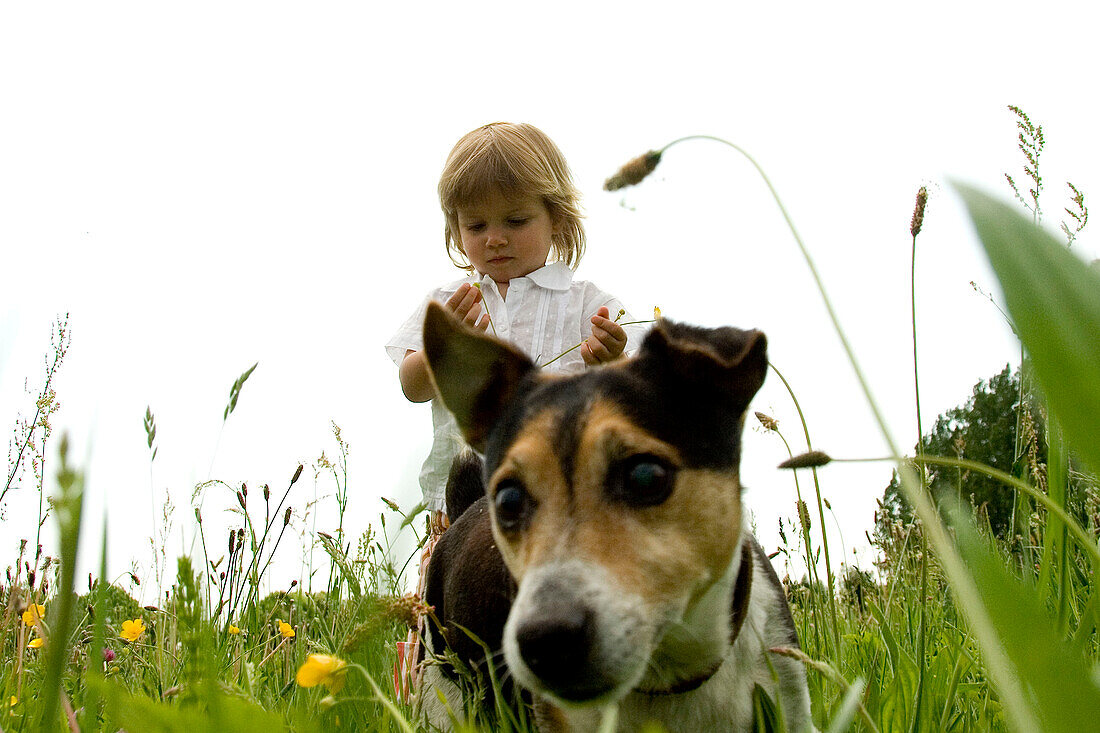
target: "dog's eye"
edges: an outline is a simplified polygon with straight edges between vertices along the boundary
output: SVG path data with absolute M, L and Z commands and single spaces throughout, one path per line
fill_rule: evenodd
M 612 481 L 611 489 L 616 498 L 638 506 L 651 506 L 663 503 L 671 494 L 674 483 L 674 470 L 653 456 L 643 455 L 633 457 L 622 463 L 619 470 L 618 479 Z
M 523 486 L 518 480 L 507 479 L 499 484 L 497 488 L 494 501 L 497 520 L 502 530 L 513 531 L 520 529 L 528 516 L 531 503 L 530 497 Z

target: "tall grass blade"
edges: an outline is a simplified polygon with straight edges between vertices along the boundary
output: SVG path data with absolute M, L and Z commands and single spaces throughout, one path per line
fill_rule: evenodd
M 335 539 L 323 532 L 318 532 L 318 538 L 325 552 L 329 555 L 339 568 L 353 595 L 357 598 L 361 597 L 362 591 L 360 584 L 345 553 L 337 543 Z
M 1060 420 L 1068 442 L 1094 471 L 1100 470 L 1100 276 L 1049 234 L 1033 224 L 1011 207 L 970 186 L 955 182 L 955 187 L 962 197 L 1003 290 L 1007 307 L 1020 337 L 1031 356 L 1034 371 L 1050 404 Z
M 841 705 L 827 730 L 830 733 L 843 733 L 849 729 L 859 709 L 860 701 L 865 685 L 863 679 L 856 679 L 851 685 Z
M 99 712 L 101 700 L 101 686 L 96 684 L 103 679 L 104 650 L 106 631 L 106 623 L 105 590 L 107 582 L 107 552 L 108 524 L 105 516 L 103 524 L 100 571 L 94 590 L 93 609 L 94 614 L 92 640 L 89 650 L 85 675 L 86 683 L 86 694 L 81 725 L 82 731 L 99 731 Z
M 962 509 L 953 512 L 953 524 L 962 556 L 973 571 L 973 576 L 1014 674 L 1029 698 L 1028 704 L 1042 731 L 1049 732 L 1091 730 L 1100 718 L 1100 686 L 1090 664 L 1071 647 L 1060 635 L 1034 587 L 1015 578 L 995 550 L 979 536 Z M 1006 706 L 1005 711 L 1011 720 L 1012 707 Z M 1022 728 L 1019 721 L 1014 721 L 1017 729 Z
M 51 619 L 45 681 L 42 687 L 42 696 L 38 730 L 55 727 L 57 722 L 56 718 L 62 693 L 62 674 L 70 653 L 69 643 L 72 631 L 75 594 L 74 582 L 83 501 L 84 475 L 71 466 L 68 459 L 68 436 L 63 434 L 59 450 L 60 466 L 57 476 L 59 492 L 54 502 L 55 515 L 58 522 L 61 565 L 59 572 L 59 590 L 53 606 L 58 609 Z

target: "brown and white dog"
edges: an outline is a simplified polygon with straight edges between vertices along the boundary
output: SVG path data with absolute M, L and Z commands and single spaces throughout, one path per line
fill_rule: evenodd
M 670 731 L 737 731 L 753 729 L 753 691 L 757 684 L 776 701 L 789 731 L 811 730 L 808 689 L 802 664 L 767 651 L 774 646 L 798 647 L 798 640 L 782 588 L 763 550 L 745 528 L 738 471 L 744 415 L 767 370 L 765 335 L 733 328 L 708 330 L 661 320 L 634 357 L 569 377 L 548 377 L 514 347 L 463 326 L 440 307 L 431 306 L 424 321 L 425 352 L 439 394 L 484 462 L 461 462 L 452 476 L 453 525 L 442 537 L 428 569 L 426 601 L 434 607 L 452 649 L 469 664 L 484 666 L 487 655 L 458 628 L 472 630 L 494 653 L 502 649 L 509 676 L 532 694 L 539 731 L 596 731 L 605 705 L 618 703 L 619 731 L 633 731 L 654 720 Z M 421 696 L 430 721 L 446 725 L 436 690 L 443 693 L 456 713 L 464 709 L 442 667 L 429 666 Z M 437 627 L 429 635 L 429 645 L 438 650 L 444 641 Z

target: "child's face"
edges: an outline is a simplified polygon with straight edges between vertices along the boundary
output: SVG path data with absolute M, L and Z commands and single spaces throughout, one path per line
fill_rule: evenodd
M 509 280 L 524 276 L 545 265 L 552 243 L 552 235 L 557 234 L 561 226 L 554 222 L 544 202 L 538 197 L 507 198 L 499 191 L 495 191 L 482 202 L 457 209 L 457 215 L 462 249 L 475 269 L 482 275 L 488 275 L 499 284 L 506 285 Z

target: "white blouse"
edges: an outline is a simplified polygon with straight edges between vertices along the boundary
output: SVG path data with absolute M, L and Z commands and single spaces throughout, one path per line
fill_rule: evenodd
M 423 348 L 422 326 L 427 305 L 432 300 L 443 303 L 463 284 L 480 282 L 484 307 L 488 312 L 493 325 L 486 332 L 511 342 L 549 372 L 580 372 L 585 366 L 578 347 L 560 358 L 553 360 L 591 335 L 591 318 L 602 305 L 608 307 L 612 320 L 623 307 L 618 299 L 606 293 L 589 281 L 573 281 L 573 272 L 565 263 L 553 262 L 521 278 L 511 279 L 507 289 L 507 301 L 501 298 L 495 282 L 488 275 L 478 279 L 476 273 L 433 290 L 386 344 L 386 352 L 398 366 L 409 350 L 418 351 Z M 445 510 L 444 493 L 451 462 L 464 444 L 454 418 L 438 400 L 432 399 L 432 412 L 434 431 L 433 445 L 420 473 L 420 482 L 428 510 Z M 625 354 L 629 355 L 638 348 L 650 323 L 623 326 L 628 338 Z M 636 320 L 625 312 L 617 321 L 624 323 Z

